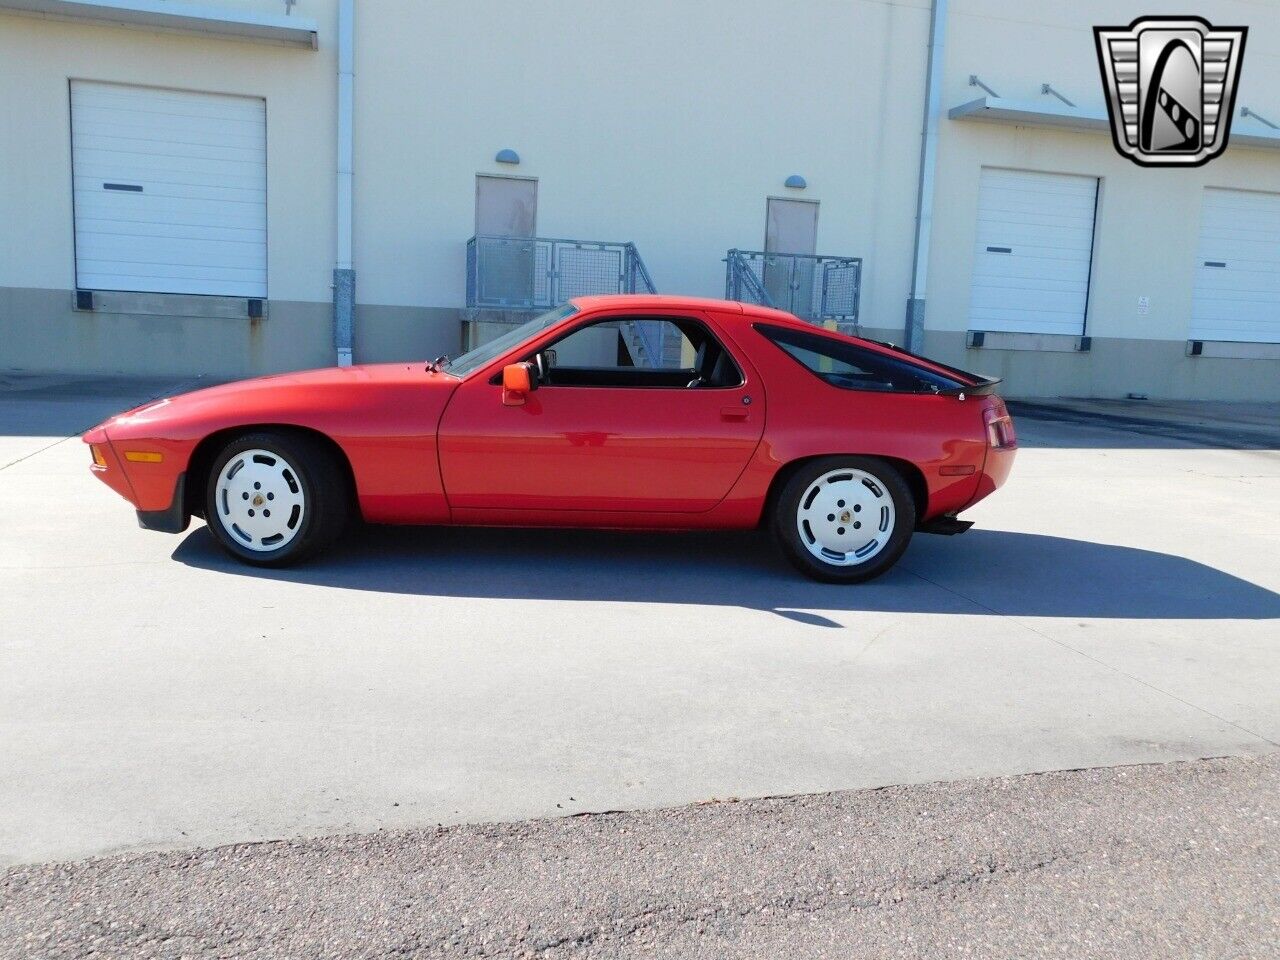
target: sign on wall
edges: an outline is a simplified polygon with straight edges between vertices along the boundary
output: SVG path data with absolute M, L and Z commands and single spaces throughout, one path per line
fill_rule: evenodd
M 1226 148 L 1235 100 L 1236 89 L 1247 32 L 1247 27 L 1214 27 L 1205 20 L 1192 17 L 1147 17 L 1135 20 L 1127 27 L 1094 27 L 1094 31 L 1115 146 L 1122 155 L 1143 166 L 1201 166 L 1221 154 Z

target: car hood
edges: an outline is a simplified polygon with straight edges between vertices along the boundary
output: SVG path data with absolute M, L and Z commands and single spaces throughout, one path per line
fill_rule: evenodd
M 220 429 L 242 423 L 263 422 L 309 425 L 336 417 L 349 420 L 400 407 L 404 409 L 441 408 L 460 380 L 452 376 L 428 369 L 423 362 L 356 365 L 283 373 L 217 385 L 149 402 L 108 419 L 93 430 L 105 430 L 111 437 L 185 434 Z

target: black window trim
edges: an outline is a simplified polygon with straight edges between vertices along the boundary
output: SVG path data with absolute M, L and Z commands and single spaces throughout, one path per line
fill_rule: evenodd
M 698 393 L 739 389 L 746 385 L 746 375 L 742 364 L 734 353 L 703 319 L 685 314 L 620 313 L 594 317 L 587 317 L 551 342 L 543 344 L 524 357 L 522 362 L 532 361 L 538 353 L 554 348 L 556 344 L 581 331 L 600 324 L 618 321 L 668 321 L 679 329 L 681 323 L 686 323 L 697 327 L 727 355 L 737 373 L 738 379 L 736 383 L 725 386 L 705 386 L 697 388 Z M 540 384 L 538 389 L 563 387 L 568 389 L 661 390 L 689 390 L 686 384 L 678 386 L 661 384 L 650 385 L 572 384 Z M 669 373 L 682 372 L 696 373 L 696 368 L 659 368 Z M 611 370 L 616 368 L 602 367 L 568 367 L 567 369 L 594 370 Z M 500 382 L 500 372 L 495 382 Z
M 752 328 L 774 347 L 820 382 L 835 389 L 853 392 L 881 394 L 936 395 L 946 390 L 971 386 L 956 376 L 945 375 L 920 366 L 900 357 L 889 357 L 827 335 L 821 330 L 816 328 L 811 331 L 765 323 L 754 323 Z M 916 378 L 920 387 L 915 390 L 880 390 L 833 383 L 811 368 L 788 350 L 776 339 L 777 335 L 799 338 L 810 338 L 820 344 L 824 342 L 872 358 L 872 362 L 903 369 Z M 953 385 L 930 384 L 929 377 L 954 381 Z M 955 374 L 972 377 L 956 369 Z M 916 356 L 902 350 L 904 356 Z M 792 343 L 801 350 L 807 348 Z

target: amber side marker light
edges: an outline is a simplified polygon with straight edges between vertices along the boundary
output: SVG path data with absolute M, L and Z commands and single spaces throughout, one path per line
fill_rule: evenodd
M 106 460 L 100 448 L 96 445 L 91 445 L 91 452 L 94 464 L 100 467 L 106 468 L 107 464 Z
M 126 460 L 131 462 L 146 463 L 159 463 L 163 461 L 163 455 L 157 452 L 141 451 L 126 451 L 124 455 Z

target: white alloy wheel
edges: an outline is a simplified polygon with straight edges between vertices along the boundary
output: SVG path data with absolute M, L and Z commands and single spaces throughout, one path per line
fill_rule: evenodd
M 836 469 L 822 475 L 809 484 L 798 503 L 796 521 L 801 543 L 809 553 L 824 564 L 849 567 L 864 564 L 880 553 L 889 542 L 894 530 L 896 514 L 894 500 L 886 485 L 872 474 L 856 469 Z
M 250 551 L 263 552 L 278 550 L 290 543 L 300 531 L 306 508 L 305 494 L 297 471 L 280 454 L 264 449 L 247 449 L 234 454 L 221 469 L 216 484 L 216 514 L 222 528 L 239 544 Z

